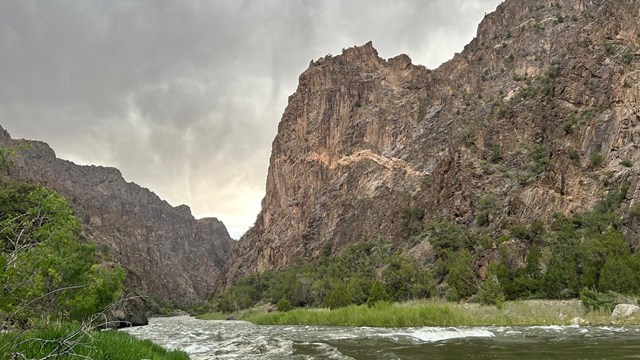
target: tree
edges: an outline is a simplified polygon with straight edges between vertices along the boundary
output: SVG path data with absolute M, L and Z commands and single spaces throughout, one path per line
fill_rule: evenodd
M 420 266 L 415 258 L 406 258 L 399 255 L 393 257 L 388 266 L 384 269 L 383 274 L 384 283 L 386 287 L 386 291 L 394 301 L 405 301 L 414 298 L 425 298 L 430 296 L 433 286 L 433 282 L 428 271 Z
M 121 293 L 124 271 L 118 266 L 99 265 L 94 257 L 95 245 L 80 241 L 80 226 L 66 200 L 54 191 L 38 186 L 0 180 L 0 320 L 7 324 L 28 322 L 46 315 L 61 320 L 82 320 L 94 314 L 117 300 Z
M 476 293 L 478 286 L 478 282 L 473 265 L 473 255 L 467 250 L 463 250 L 452 254 L 449 260 L 449 271 L 446 280 L 453 291 L 452 293 L 451 300 L 465 299 Z
M 602 269 L 599 281 L 599 288 L 601 292 L 612 291 L 620 293 L 629 294 L 634 293 L 638 291 L 638 283 L 639 279 L 637 274 L 632 270 L 625 258 L 617 257 L 610 257 L 605 263 Z
M 500 307 L 505 300 L 505 296 L 500 283 L 496 275 L 496 271 L 492 269 L 488 274 L 485 280 L 480 288 L 478 292 L 478 301 L 483 304 L 488 305 L 494 305 Z M 495 264 L 493 264 L 489 267 L 495 268 Z

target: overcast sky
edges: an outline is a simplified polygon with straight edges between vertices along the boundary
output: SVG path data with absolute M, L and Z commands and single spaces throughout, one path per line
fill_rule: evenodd
M 126 179 L 148 188 L 173 205 L 188 204 L 196 217 L 216 216 L 225 223 L 233 237 L 237 238 L 254 223 L 263 196 L 271 145 L 288 96 L 294 92 L 299 74 L 307 68 L 309 61 L 371 40 L 381 56 L 387 58 L 406 52 L 415 62 L 433 68 L 449 59 L 473 38 L 478 24 L 485 14 L 494 10 L 500 0 L 243 0 L 122 0 L 0 0 L 0 124 L 16 138 L 36 139 L 48 142 L 60 157 L 80 163 L 119 167 Z

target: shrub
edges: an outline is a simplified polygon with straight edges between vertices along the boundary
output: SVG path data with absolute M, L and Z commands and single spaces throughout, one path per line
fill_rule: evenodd
M 402 233 L 405 239 L 409 239 L 409 238 L 418 234 L 422 231 L 423 225 L 422 220 L 425 214 L 424 209 L 417 207 L 404 208 L 401 214 L 402 222 Z
M 446 280 L 452 293 L 451 300 L 465 299 L 476 293 L 477 289 L 477 278 L 474 270 L 472 254 L 467 250 L 463 250 L 450 255 L 449 260 L 448 274 Z
M 480 196 L 477 200 L 477 205 L 476 203 L 477 212 L 476 221 L 479 226 L 485 226 L 489 225 L 492 216 L 496 214 L 498 210 L 498 200 L 497 195 L 490 193 Z
M 638 289 L 638 276 L 631 268 L 625 258 L 617 257 L 609 257 L 602 268 L 599 280 L 599 289 L 602 291 L 611 291 L 628 294 L 636 292 Z
M 17 320 L 31 319 L 46 316 L 56 320 L 83 320 L 100 311 L 106 306 L 116 301 L 123 289 L 124 271 L 119 267 L 108 268 L 100 266 L 95 258 L 95 245 L 91 243 L 81 242 L 80 225 L 66 200 L 56 192 L 43 187 L 18 183 L 9 183 L 0 181 L 0 237 L 5 240 L 0 243 L 0 287 L 3 293 L 0 297 L 0 314 L 14 314 L 13 318 Z
M 640 220 L 640 203 L 637 203 L 629 209 L 629 214 L 636 219 Z
M 491 271 L 483 283 L 478 292 L 477 301 L 485 305 L 494 305 L 500 308 L 505 300 L 505 296 L 499 281 L 495 273 Z
M 291 303 L 288 299 L 282 298 L 278 301 L 277 306 L 277 310 L 281 312 L 285 312 L 289 311 L 293 309 L 293 307 Z
M 580 300 L 585 307 L 590 310 L 598 310 L 602 309 L 610 312 L 614 309 L 617 304 L 622 303 L 627 303 L 631 301 L 622 295 L 611 291 L 605 292 L 599 292 L 589 288 L 585 288 L 581 290 L 579 297 Z
M 604 158 L 603 157 L 601 153 L 596 151 L 597 152 L 593 152 L 590 157 L 591 165 L 592 168 L 598 168 L 601 166 L 602 166 Z
M 575 149 L 571 149 L 568 151 L 568 155 L 570 160 L 573 166 L 580 167 L 581 159 L 580 153 L 576 150 Z
M 622 160 L 620 163 L 621 165 L 629 168 L 633 167 L 633 163 L 629 160 Z
M 490 146 L 491 152 L 491 156 L 490 160 L 492 163 L 496 163 L 500 162 L 503 158 L 502 157 L 500 145 L 494 144 Z
M 530 149 L 529 154 L 530 159 L 533 160 L 533 164 L 530 166 L 530 170 L 537 175 L 542 173 L 546 171 L 551 167 L 552 163 L 548 153 L 547 147 L 542 144 L 537 144 Z
M 374 306 L 377 303 L 383 301 L 388 301 L 390 298 L 385 289 L 384 285 L 378 280 L 374 281 L 369 290 L 369 295 L 367 301 L 367 305 L 370 307 Z
M 608 55 L 615 55 L 615 54 L 617 51 L 615 45 L 609 42 L 605 42 L 604 46 L 605 50 Z
M 466 126 L 460 131 L 459 136 L 460 140 L 467 146 L 468 146 L 472 145 L 475 139 L 476 133 L 476 129 L 472 126 Z

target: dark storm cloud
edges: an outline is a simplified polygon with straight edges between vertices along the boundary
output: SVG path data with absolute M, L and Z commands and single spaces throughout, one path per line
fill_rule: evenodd
M 434 67 L 449 58 L 471 39 L 482 16 L 495 8 L 499 0 L 369 1 L 252 0 L 238 1 L 159 0 L 136 1 L 61 0 L 57 1 L 1 0 L 0 8 L 0 123 L 15 136 L 45 140 L 63 157 L 82 163 L 95 163 L 119 167 L 127 179 L 150 188 L 173 204 L 188 203 L 196 215 L 219 216 L 236 236 L 254 221 L 263 192 L 270 147 L 287 98 L 295 89 L 297 78 L 312 59 L 372 40 L 383 58 L 407 52 L 415 62 Z

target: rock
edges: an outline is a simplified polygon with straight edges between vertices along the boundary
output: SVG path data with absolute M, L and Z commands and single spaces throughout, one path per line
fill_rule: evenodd
M 630 176 L 629 200 L 640 196 L 638 179 L 619 163 L 622 158 L 636 165 L 640 160 L 640 150 L 633 146 L 640 137 L 640 94 L 635 80 L 640 69 L 637 59 L 622 55 L 626 48 L 638 47 L 640 2 L 633 0 L 610 1 L 562 0 L 562 9 L 536 0 L 506 0 L 480 23 L 476 38 L 451 60 L 432 70 L 413 64 L 405 54 L 385 61 L 370 43 L 344 50 L 341 55 L 324 57 L 304 71 L 282 117 L 273 143 L 262 208 L 254 226 L 238 241 L 217 285 L 219 291 L 239 276 L 287 266 L 300 259 L 317 259 L 325 246 L 335 255 L 345 246 L 366 239 L 385 238 L 396 245 L 404 241 L 402 216 L 404 209 L 424 209 L 423 221 L 443 217 L 467 228 L 476 226 L 477 198 L 483 194 L 493 194 L 497 197 L 496 211 L 486 226 L 489 233 L 502 234 L 499 222 L 530 224 L 537 220 L 549 222 L 555 212 L 569 214 L 590 208 L 606 193 Z M 550 162 L 540 173 L 527 175 L 535 161 L 528 153 L 538 146 Z M 590 168 L 587 160 L 596 152 L 603 156 L 602 167 Z M 524 245 L 515 255 L 524 260 L 528 249 Z M 599 180 L 610 174 L 609 188 Z M 607 40 L 622 37 L 618 44 Z
M 112 260 L 124 266 L 127 271 L 126 283 L 128 287 L 180 305 L 188 306 L 205 301 L 228 257 L 234 242 L 230 237 L 223 223 L 214 218 L 196 220 L 187 205 L 173 207 L 148 189 L 125 181 L 118 169 L 98 166 L 81 166 L 57 158 L 54 151 L 46 144 L 42 142 L 11 139 L 8 133 L 0 127 L 0 146 L 15 146 L 21 143 L 19 155 L 9 173 L 13 179 L 40 184 L 54 189 L 68 200 L 83 227 L 83 237 L 97 242 L 99 251 Z
M 586 320 L 582 318 L 578 317 L 575 317 L 570 320 L 570 324 L 575 326 L 576 325 L 582 325 L 586 323 Z
M 611 315 L 612 318 L 617 319 L 623 319 L 628 318 L 634 316 L 634 314 L 640 310 L 640 307 L 636 305 L 630 304 L 618 304 L 614 309 Z
M 130 296 L 125 299 L 111 306 L 105 313 L 105 318 L 98 318 L 97 325 L 102 328 L 108 328 L 117 329 L 127 327 L 148 325 L 147 306 L 143 298 L 139 296 Z

